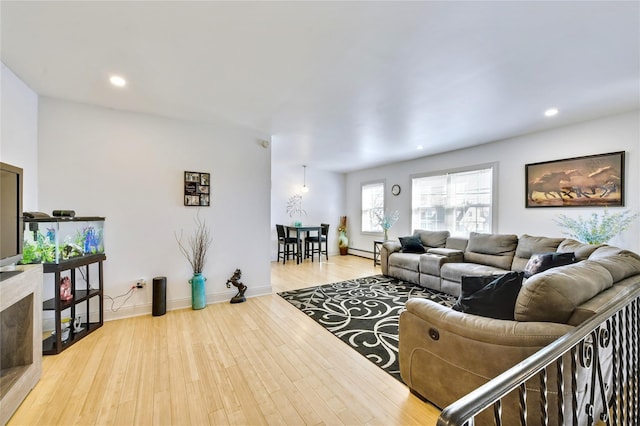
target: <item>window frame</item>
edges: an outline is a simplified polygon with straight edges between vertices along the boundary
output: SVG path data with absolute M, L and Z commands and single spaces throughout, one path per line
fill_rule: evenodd
M 363 200 L 363 191 L 366 186 L 377 185 L 382 185 L 382 212 L 384 212 L 386 208 L 386 179 L 377 179 L 375 180 L 368 181 L 360 183 L 360 233 L 363 235 L 369 235 L 378 236 L 383 235 L 383 230 L 375 231 L 364 230 L 364 223 L 362 219 L 364 211 Z
M 456 174 L 483 170 L 488 169 L 492 169 L 491 184 L 491 206 L 490 204 L 491 230 L 486 232 L 494 233 L 497 232 L 498 226 L 498 172 L 499 174 L 498 162 L 485 163 L 467 166 L 441 170 L 430 172 L 414 174 L 410 175 L 411 183 L 411 203 L 410 207 L 411 221 L 411 225 L 413 229 L 420 229 L 414 221 L 414 212 L 415 208 L 413 204 L 414 200 L 414 180 L 420 178 L 451 175 Z M 454 229 L 447 229 L 453 237 L 459 237 L 468 238 L 470 232 L 475 232 L 470 230 L 465 234 L 459 232 Z

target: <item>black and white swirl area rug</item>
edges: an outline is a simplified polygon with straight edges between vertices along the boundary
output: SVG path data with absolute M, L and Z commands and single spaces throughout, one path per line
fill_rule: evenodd
M 398 335 L 399 315 L 403 310 L 407 300 L 414 297 L 427 298 L 449 307 L 453 305 L 457 299 L 453 296 L 381 275 L 374 275 L 325 285 L 278 293 L 282 297 L 350 346 L 398 380 L 402 381 L 399 370 L 398 355 Z

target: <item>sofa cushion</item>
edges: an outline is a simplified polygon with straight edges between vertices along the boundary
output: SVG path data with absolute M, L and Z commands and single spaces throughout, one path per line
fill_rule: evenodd
M 564 238 L 554 238 L 535 236 L 524 234 L 518 240 L 517 246 L 511 269 L 515 271 L 523 271 L 527 263 L 533 254 L 537 253 L 556 252 L 557 248 Z
M 596 315 L 600 313 L 607 308 L 607 303 L 611 301 L 615 298 L 621 297 L 625 298 L 623 293 L 631 292 L 638 283 L 637 278 L 635 277 L 630 277 L 619 282 L 607 289 L 599 293 L 576 308 L 566 324 L 576 326 Z
M 611 246 L 603 246 L 598 248 L 589 256 L 589 260 L 596 262 L 605 268 L 611 273 L 614 284 L 626 278 L 640 273 L 640 256 L 630 251 Z
M 413 235 L 419 237 L 423 246 L 436 248 L 441 247 L 445 247 L 447 239 L 450 235 L 449 231 L 437 231 L 419 230 L 415 230 Z
M 404 281 L 412 283 L 420 283 L 420 275 L 417 269 L 409 269 L 391 265 L 389 265 L 389 275 L 394 277 L 400 280 L 400 281 Z
M 491 318 L 509 320 L 513 320 L 515 303 L 522 284 L 523 276 L 523 272 L 510 272 L 497 277 L 492 276 L 476 277 L 464 276 L 462 280 L 462 294 L 456 303 L 452 308 L 459 311 Z M 482 284 L 488 281 L 490 282 L 482 287 Z
M 580 305 L 604 290 L 612 286 L 613 282 L 611 274 L 602 266 L 592 260 L 585 260 L 574 264 L 552 268 L 528 278 L 524 283 L 516 301 L 515 314 L 515 321 L 535 321 L 567 323 L 574 310 Z
M 448 237 L 445 246 L 445 248 L 449 249 L 453 249 L 463 251 L 467 250 L 466 249 L 468 244 L 468 240 L 467 238 L 455 237 Z
M 574 253 L 563 253 L 551 252 L 549 253 L 540 253 L 532 255 L 524 269 L 525 278 L 528 278 L 536 274 L 555 267 L 567 265 L 575 262 L 576 260 Z
M 395 252 L 390 255 L 388 261 L 389 268 L 391 266 L 414 271 L 418 272 L 419 270 L 420 254 L 412 253 Z
M 587 259 L 595 250 L 603 245 L 592 245 L 580 242 L 572 239 L 566 239 L 562 241 L 556 250 L 558 252 L 571 252 L 575 253 L 576 258 L 578 261 Z
M 441 266 L 440 273 L 441 278 L 448 281 L 459 283 L 461 283 L 463 276 L 501 275 L 510 271 L 508 270 L 492 266 L 474 263 L 460 262 L 451 262 L 449 263 L 445 263 Z
M 409 236 L 405 237 L 398 237 L 402 247 L 401 251 L 404 253 L 424 253 L 425 249 L 422 244 L 421 240 L 416 236 Z
M 464 256 L 465 262 L 477 263 L 497 267 L 506 270 L 510 270 L 518 241 L 518 236 L 510 234 L 486 234 L 471 232 L 466 250 Z

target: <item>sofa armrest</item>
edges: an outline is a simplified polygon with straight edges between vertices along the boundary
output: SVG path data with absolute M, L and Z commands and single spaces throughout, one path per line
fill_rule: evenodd
M 461 262 L 464 254 L 464 250 L 445 248 L 429 248 L 426 253 L 429 253 L 439 255 L 446 257 L 453 258 L 459 258 Z
M 382 248 L 387 250 L 390 254 L 394 252 L 398 252 L 400 251 L 402 247 L 399 241 L 387 241 L 383 243 Z
M 399 359 L 401 376 L 410 388 L 439 407 L 445 407 L 534 353 L 574 328 L 565 324 L 534 322 L 521 322 L 492 319 L 459 312 L 425 299 L 413 298 L 406 303 L 406 310 L 400 315 L 399 330 Z
M 396 252 L 400 252 L 402 247 L 398 241 L 388 241 L 382 244 L 380 251 L 380 260 L 381 270 L 383 275 L 388 275 L 388 259 L 390 255 Z
M 463 262 L 464 258 L 464 254 L 462 251 L 458 250 L 442 248 L 429 248 L 426 254 L 420 257 L 420 273 L 440 277 L 440 270 L 443 264 L 451 262 Z

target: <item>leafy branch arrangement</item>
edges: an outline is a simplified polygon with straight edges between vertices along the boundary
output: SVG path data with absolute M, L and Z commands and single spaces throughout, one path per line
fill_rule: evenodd
M 399 212 L 396 210 L 389 214 L 380 215 L 380 213 L 376 212 L 376 216 L 378 220 L 378 223 L 386 233 L 397 221 L 399 218 Z
M 202 273 L 206 262 L 206 254 L 212 242 L 212 237 L 209 229 L 204 220 L 199 219 L 201 218 L 197 214 L 195 220 L 196 225 L 196 229 L 193 236 L 189 237 L 187 247 L 182 243 L 183 231 L 181 231 L 180 236 L 174 235 L 177 241 L 181 252 L 189 262 L 191 264 L 194 274 Z
M 629 227 L 640 214 L 627 211 L 610 214 L 606 208 L 605 208 L 601 218 L 597 213 L 592 213 L 589 219 L 584 219 L 580 216 L 576 219 L 570 218 L 565 215 L 559 215 L 559 218 L 553 221 L 563 228 L 567 228 L 570 232 L 563 232 L 564 234 L 583 242 L 590 244 L 601 244 L 605 243 Z

